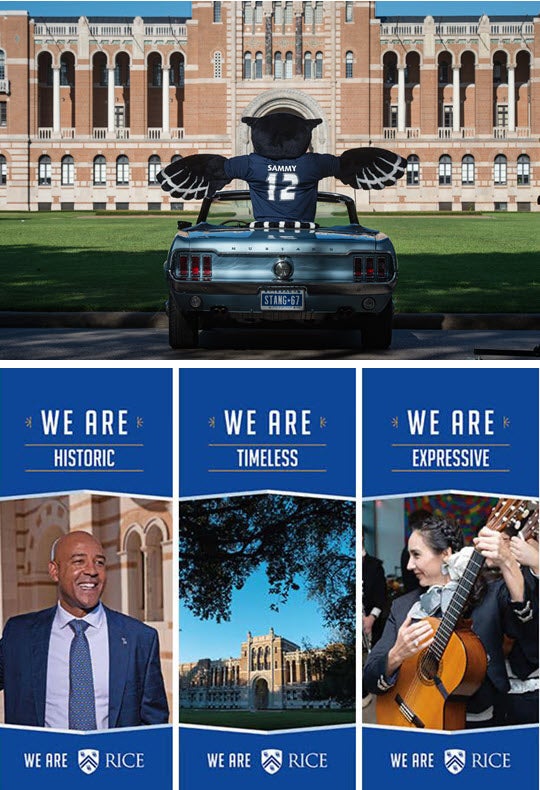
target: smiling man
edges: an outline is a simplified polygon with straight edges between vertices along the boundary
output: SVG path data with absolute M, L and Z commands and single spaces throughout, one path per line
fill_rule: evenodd
M 106 580 L 106 559 L 102 545 L 89 533 L 77 531 L 64 535 L 53 544 L 48 572 L 58 587 L 58 604 L 52 608 L 11 618 L 6 624 L 0 646 L 0 689 L 4 689 L 6 723 L 60 729 L 95 730 L 167 723 L 169 713 L 160 665 L 158 636 L 156 631 L 135 619 L 108 609 L 100 601 Z

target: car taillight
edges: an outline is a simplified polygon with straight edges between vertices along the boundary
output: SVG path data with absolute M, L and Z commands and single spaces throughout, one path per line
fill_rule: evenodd
M 179 257 L 178 268 L 178 274 L 179 278 L 184 280 L 188 278 L 188 257 L 184 255 Z
M 374 257 L 367 257 L 365 263 L 365 276 L 366 280 L 370 280 L 374 279 L 375 274 L 374 261 Z
M 202 279 L 208 281 L 212 279 L 213 273 L 213 264 L 211 255 L 188 255 L 175 252 L 171 269 L 171 273 L 176 279 L 198 281 Z
M 353 274 L 355 282 L 373 282 L 371 281 L 385 282 L 390 281 L 394 275 L 394 269 L 391 257 L 387 255 L 381 255 L 376 257 L 370 256 L 365 257 L 357 256 L 353 257 Z
M 190 280 L 200 280 L 200 255 L 191 255 L 191 275 Z
M 205 255 L 203 258 L 203 280 L 212 280 L 212 257 L 209 255 Z

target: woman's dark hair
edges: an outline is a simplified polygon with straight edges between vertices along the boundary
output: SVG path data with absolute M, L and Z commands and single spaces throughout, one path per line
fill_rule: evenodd
M 427 545 L 434 553 L 441 554 L 445 549 L 451 548 L 453 554 L 464 548 L 464 539 L 462 529 L 454 522 L 431 514 L 413 525 L 413 530 L 421 533 Z M 481 571 L 476 580 L 468 600 L 468 605 L 464 615 L 470 617 L 470 609 L 480 603 L 486 593 L 488 580 L 485 567 Z
M 421 533 L 426 543 L 434 553 L 440 554 L 450 547 L 453 553 L 458 552 L 464 545 L 464 540 L 461 528 L 454 522 L 432 514 L 428 514 L 425 518 L 415 520 L 412 526 L 412 531 L 416 531 Z

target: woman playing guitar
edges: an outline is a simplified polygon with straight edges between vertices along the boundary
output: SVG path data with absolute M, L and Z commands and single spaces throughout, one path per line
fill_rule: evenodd
M 472 590 L 467 588 L 468 615 L 472 620 L 472 632 L 463 632 L 458 640 L 459 622 L 444 632 L 452 607 L 456 608 L 463 580 L 453 582 L 448 571 L 453 564 L 452 556 L 463 547 L 463 533 L 454 523 L 432 515 L 415 525 L 408 544 L 410 559 L 407 567 L 416 574 L 421 588 L 394 600 L 383 635 L 371 653 L 364 669 L 364 689 L 378 695 L 377 722 L 399 726 L 438 729 L 460 729 L 465 727 L 465 695 L 469 695 L 466 704 L 468 727 L 484 727 L 493 724 L 493 708 L 499 694 L 505 694 L 509 687 L 503 651 L 503 637 L 505 633 L 526 642 L 535 639 L 532 596 L 518 563 L 500 533 L 486 527 L 482 528 L 474 542 L 475 549 L 463 576 L 471 575 L 470 564 L 476 562 L 478 578 Z M 501 577 L 487 584 L 479 573 L 484 559 L 488 566 L 498 566 Z M 462 676 L 455 672 L 460 661 L 463 665 Z M 463 614 L 464 599 L 458 613 Z

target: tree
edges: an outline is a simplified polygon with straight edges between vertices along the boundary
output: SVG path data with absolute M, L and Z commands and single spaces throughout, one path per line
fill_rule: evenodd
M 230 620 L 232 591 L 242 588 L 248 577 L 261 566 L 265 567 L 273 609 L 287 601 L 289 591 L 299 589 L 299 581 L 303 581 L 310 596 L 319 602 L 325 623 L 340 633 L 342 639 L 353 639 L 355 614 L 355 503 L 335 500 L 273 495 L 254 495 L 182 502 L 180 508 L 179 542 L 180 554 L 179 564 L 180 596 L 187 607 L 200 619 Z
M 333 643 L 322 650 L 310 650 L 310 661 L 318 678 L 309 683 L 308 687 L 304 693 L 304 700 L 334 700 L 343 705 L 353 705 L 355 698 L 356 676 L 355 643 Z

